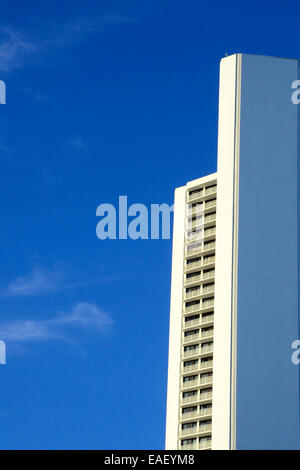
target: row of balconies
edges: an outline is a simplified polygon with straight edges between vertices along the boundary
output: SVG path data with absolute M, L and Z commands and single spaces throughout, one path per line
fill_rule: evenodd
M 201 371 L 207 369 L 211 369 L 213 365 L 213 360 L 209 360 L 204 362 L 198 361 L 198 363 L 190 365 L 191 366 L 182 366 L 182 374 L 183 374 L 195 371 Z
M 189 227 L 186 231 L 186 235 L 185 242 L 188 243 L 192 242 L 196 240 L 202 241 L 206 239 L 215 235 L 216 233 L 216 229 L 215 227 L 209 228 L 204 230 L 203 228 L 197 230 L 197 232 L 189 231 L 190 230 L 194 228 L 197 228 L 197 226 L 193 226 L 195 227 Z
M 212 322 L 214 318 L 214 314 L 211 314 L 201 318 L 201 317 L 191 320 L 188 321 L 183 323 L 183 330 L 186 330 L 192 327 L 197 326 L 201 326 Z M 205 331 L 201 332 L 201 334 L 200 339 L 208 337 L 213 335 L 213 330 L 207 330 L 209 331 Z
M 180 449 L 183 450 L 187 451 L 188 450 L 192 450 L 211 449 L 211 439 L 209 440 L 192 444 L 184 445 L 180 445 Z
M 180 421 L 184 421 L 188 420 L 205 416 L 211 416 L 212 414 L 212 407 L 209 408 L 199 409 L 198 409 L 194 411 L 188 412 L 181 415 L 180 420 Z
M 208 424 L 200 426 L 200 425 L 184 429 L 180 429 L 179 433 L 181 438 L 182 437 L 189 436 L 193 436 L 199 434 L 206 433 L 212 430 L 212 424 Z
M 194 312 L 205 309 L 214 305 L 214 300 L 212 299 L 202 299 L 197 303 L 189 306 L 185 306 L 184 309 L 184 313 L 189 313 Z
M 191 298 L 200 296 L 205 294 L 214 292 L 214 285 L 210 285 L 212 286 L 197 286 L 197 288 L 190 291 L 184 293 L 184 299 L 189 299 Z
M 202 354 L 207 354 L 205 353 L 213 352 L 213 345 L 208 345 L 210 346 L 202 346 L 198 348 L 187 351 L 184 352 L 182 358 L 184 359 L 193 357 L 198 356 Z
M 199 253 L 204 254 L 209 251 L 215 249 L 216 245 L 215 241 L 210 242 L 205 244 L 201 241 L 197 242 L 198 241 L 193 242 L 190 240 L 188 240 L 188 244 L 186 246 L 186 255 L 194 254 Z
M 185 285 L 187 285 L 192 284 L 196 282 L 200 282 L 205 280 L 214 279 L 215 275 L 215 271 L 214 270 L 206 273 L 202 272 L 203 273 L 187 278 L 186 276 L 185 281 Z
M 189 206 L 186 212 L 186 216 L 189 217 L 196 215 L 205 211 L 209 209 L 216 208 L 216 200 L 212 200 L 207 201 L 203 201 L 195 206 L 193 207 Z
M 213 194 L 216 194 L 217 188 L 217 186 L 212 186 L 214 187 L 204 188 L 200 188 L 199 191 L 194 192 L 191 194 L 188 193 L 187 196 L 187 202 L 193 201 L 200 198 Z
M 215 262 L 215 256 L 213 255 L 208 258 L 205 259 L 203 258 L 200 260 L 189 263 L 186 263 L 185 270 L 186 271 L 188 271 L 195 268 L 206 266 Z
M 194 403 L 208 400 L 212 398 L 212 392 L 205 392 L 207 393 L 198 394 L 191 396 L 183 398 L 181 398 L 180 402 L 182 405 Z
M 184 390 L 190 388 L 194 388 L 199 387 L 205 385 L 212 384 L 213 377 L 211 376 L 207 376 L 209 377 L 204 377 L 199 379 L 187 381 L 182 383 L 181 388 Z

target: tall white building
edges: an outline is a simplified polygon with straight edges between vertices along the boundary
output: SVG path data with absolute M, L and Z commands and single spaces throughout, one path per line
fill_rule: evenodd
M 222 59 L 220 69 L 218 156 L 218 172 L 193 181 L 175 190 L 175 201 L 170 324 L 166 440 L 166 449 L 300 449 L 299 368 L 291 362 L 291 343 L 299 337 L 299 261 L 300 171 L 299 167 L 300 147 L 300 106 L 292 102 L 292 83 L 300 79 L 300 62 L 296 60 L 243 54 L 237 54 Z

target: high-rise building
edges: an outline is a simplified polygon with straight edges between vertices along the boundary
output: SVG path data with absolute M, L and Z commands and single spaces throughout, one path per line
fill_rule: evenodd
M 292 98 L 296 81 L 300 79 L 300 60 L 242 54 L 236 54 L 222 59 L 220 69 L 218 152 L 218 172 L 190 182 L 175 191 L 171 300 L 170 318 L 166 442 L 166 449 L 300 449 L 299 367 L 292 362 L 291 343 L 300 337 L 299 331 L 300 201 L 300 107 Z

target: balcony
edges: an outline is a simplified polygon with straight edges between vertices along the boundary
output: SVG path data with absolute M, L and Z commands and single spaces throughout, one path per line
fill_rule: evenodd
M 198 413 L 198 416 L 201 417 L 211 416 L 212 414 L 212 407 L 208 408 L 202 409 L 200 409 Z
M 191 194 L 188 194 L 187 196 L 187 200 L 188 202 L 193 201 L 200 198 L 204 196 L 204 191 L 205 190 L 201 189 L 200 190 L 195 192 Z
M 214 187 L 206 188 L 201 188 L 198 190 L 193 190 L 196 191 L 191 194 L 187 194 L 187 202 L 195 201 L 195 200 L 209 195 L 216 194 L 217 190 L 217 186 L 212 186 Z
M 204 299 L 201 300 L 195 304 L 189 306 L 185 306 L 184 309 L 184 313 L 189 313 L 198 312 L 209 307 L 213 307 L 214 305 L 214 300 L 208 299 L 210 300 Z
M 214 285 L 210 286 L 199 286 L 198 288 L 188 292 L 185 292 L 184 297 L 184 299 L 188 299 L 199 296 L 209 293 L 213 293 L 214 291 Z
M 182 413 L 181 417 L 181 421 L 184 420 L 192 419 L 193 418 L 197 417 L 198 413 L 197 409 L 196 411 L 189 412 L 185 413 Z
M 186 373 L 199 370 L 199 363 L 195 364 L 187 366 L 182 366 L 182 373 Z
M 198 242 L 193 242 L 191 238 L 190 237 L 187 241 L 186 250 L 186 256 L 198 254 L 204 254 L 210 251 L 215 249 L 216 245 L 215 241 L 208 243 L 204 244 L 202 240 L 203 240 L 203 237 L 198 235 Z
M 179 433 L 180 435 L 180 437 L 195 435 L 204 433 L 209 432 L 212 430 L 212 426 L 211 424 L 207 424 L 207 425 L 198 426 L 194 426 L 190 428 L 184 429 L 180 429 Z
M 217 190 L 217 186 L 212 186 L 214 187 L 206 188 L 205 189 L 205 195 L 215 194 Z
M 212 368 L 213 364 L 213 361 L 211 360 L 209 361 L 207 361 L 200 363 L 200 370 L 208 369 Z M 197 366 L 197 370 L 199 368 L 198 364 Z
M 189 336 L 184 336 L 183 341 L 184 345 L 186 343 L 195 342 L 193 341 L 198 341 L 200 338 L 200 336 L 198 332 L 197 334 L 187 335 Z
M 214 208 L 216 207 L 216 200 L 212 201 L 206 201 L 205 204 L 205 209 Z
M 200 380 L 189 380 L 191 381 L 184 382 L 182 383 L 182 387 L 180 388 L 184 389 L 182 390 L 190 388 L 194 388 L 200 385 Z
M 185 390 L 191 388 L 196 388 L 200 386 L 211 385 L 213 380 L 212 376 L 208 376 L 210 377 L 204 377 L 200 379 L 192 380 L 185 382 L 182 383 L 181 388 L 183 390 Z
M 181 397 L 180 403 L 183 405 L 190 404 L 203 401 L 210 400 L 212 397 L 212 392 L 204 392 L 206 393 L 202 393 L 182 398 Z
M 189 321 L 183 323 L 183 328 L 185 329 L 196 326 L 200 326 L 201 321 L 200 317 L 198 318 L 193 320 L 189 320 Z
M 204 354 L 206 353 L 213 352 L 213 345 L 210 345 L 206 346 L 201 346 L 200 350 L 200 354 Z
M 184 358 L 182 359 L 190 358 L 198 355 L 202 353 L 201 352 L 200 348 L 196 348 L 198 349 L 194 349 L 189 351 L 184 352 L 182 357 Z
M 213 331 L 215 330 L 207 330 L 209 331 L 201 332 L 201 339 L 207 338 L 209 337 L 213 337 Z M 204 318 L 202 322 L 202 324 L 204 324 L 213 321 L 214 315 L 210 315 L 210 316 Z M 205 320 L 208 319 L 210 320 Z
M 213 351 L 213 345 L 209 345 L 211 346 L 206 346 L 194 349 L 187 351 L 184 352 L 182 358 L 185 359 L 197 356 L 203 354 L 209 353 Z
M 197 401 L 204 401 L 212 399 L 212 392 L 208 392 L 200 394 L 200 396 L 199 396 Z
M 182 398 L 181 397 L 180 403 L 184 405 L 194 403 L 198 401 L 199 401 L 199 395 L 197 394 L 195 395 L 186 397 Z
M 210 236 L 215 235 L 216 233 L 216 229 L 217 228 L 213 227 L 209 229 L 205 229 L 204 232 L 204 238 Z
M 209 215 L 205 215 L 204 222 L 204 223 L 216 221 L 216 214 L 207 214 Z
M 209 441 L 196 443 L 185 445 L 180 445 L 180 449 L 183 450 L 193 450 L 210 449 L 211 447 L 211 440 L 207 440 Z
M 197 261 L 190 263 L 186 263 L 185 270 L 188 271 L 195 268 L 206 266 L 215 262 L 215 256 L 212 256 L 207 259 L 205 259 Z

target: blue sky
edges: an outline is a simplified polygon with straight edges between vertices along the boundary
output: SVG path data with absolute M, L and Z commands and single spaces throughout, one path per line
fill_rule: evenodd
M 96 207 L 102 203 L 117 204 L 119 195 L 128 195 L 128 203 L 172 203 L 174 188 L 216 169 L 218 81 L 219 60 L 227 53 L 243 52 L 300 58 L 297 3 L 279 7 L 275 4 L 219 2 L 204 5 L 195 0 L 57 2 L 53 1 L 20 3 L 13 0 L 0 5 L 0 78 L 7 83 L 7 104 L 0 107 L 0 182 L 1 186 L 0 279 L 1 312 L 0 337 L 7 342 L 7 365 L 0 366 L 0 449 L 160 449 L 164 443 L 171 253 L 171 240 L 99 240 L 96 236 Z

